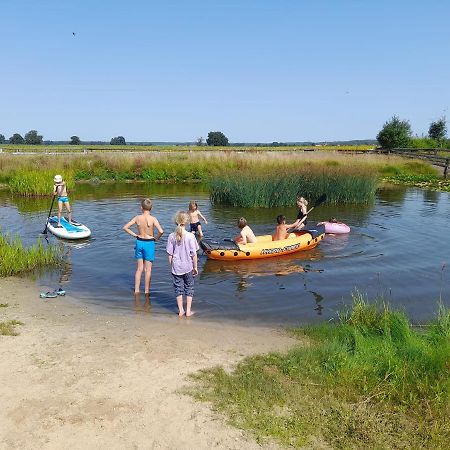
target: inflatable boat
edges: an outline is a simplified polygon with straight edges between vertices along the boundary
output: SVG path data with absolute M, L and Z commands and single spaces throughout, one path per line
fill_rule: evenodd
M 58 238 L 66 239 L 71 240 L 83 239 L 88 238 L 91 234 L 90 229 L 81 223 L 69 222 L 66 218 L 62 217 L 60 221 L 61 227 L 57 227 L 58 221 L 58 216 L 54 216 L 49 218 L 47 225 L 47 229 Z
M 206 239 L 200 240 L 200 246 L 206 254 L 207 258 L 215 260 L 222 260 L 227 261 L 234 260 L 259 259 L 280 256 L 311 249 L 318 245 L 325 235 L 325 229 L 324 225 L 317 225 L 317 226 L 301 228 L 301 230 L 290 233 L 287 239 L 274 241 L 272 239 L 272 235 L 266 235 L 256 236 L 258 242 L 245 244 L 237 244 L 231 240 L 225 240 L 222 242 L 216 242 Z
M 321 222 L 317 225 L 324 225 L 325 229 L 326 234 L 346 234 L 350 232 L 351 230 L 349 226 L 344 223 L 340 222 L 332 222 L 329 221 L 325 222 Z

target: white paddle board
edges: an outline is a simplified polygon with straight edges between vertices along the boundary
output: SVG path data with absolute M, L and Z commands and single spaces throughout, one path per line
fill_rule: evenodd
M 74 240 L 87 238 L 92 234 L 89 228 L 82 224 L 76 223 L 70 223 L 66 218 L 62 217 L 60 223 L 62 227 L 57 227 L 58 221 L 57 215 L 49 218 L 47 226 L 48 231 L 49 231 L 56 236 L 63 239 Z

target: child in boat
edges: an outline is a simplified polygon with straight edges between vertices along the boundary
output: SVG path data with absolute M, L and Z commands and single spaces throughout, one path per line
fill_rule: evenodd
M 294 228 L 298 229 L 303 227 L 306 225 L 307 221 L 307 208 L 308 202 L 305 198 L 301 197 L 297 197 L 297 206 L 299 210 L 296 221 L 291 225 L 287 228 Z
M 164 232 L 158 220 L 150 214 L 152 207 L 152 202 L 149 198 L 142 200 L 141 205 L 142 214 L 136 216 L 123 227 L 124 231 L 136 238 L 135 251 L 135 258 L 137 262 L 135 277 L 135 285 L 134 289 L 135 293 L 139 293 L 142 273 L 144 270 L 144 290 L 145 294 L 149 294 L 152 266 L 155 255 L 155 242 L 160 239 Z M 138 233 L 133 232 L 129 227 L 137 225 Z M 158 235 L 154 238 L 154 228 L 158 230 Z
M 256 238 L 252 230 L 248 225 L 246 220 L 243 216 L 238 221 L 238 226 L 241 230 L 239 234 L 234 239 L 234 241 L 238 244 L 256 243 Z
M 187 232 L 185 228 L 189 221 L 189 217 L 187 213 L 180 211 L 176 214 L 175 221 L 177 226 L 174 232 L 169 235 L 166 249 L 173 278 L 173 282 L 180 318 L 184 315 L 188 317 L 194 314 L 191 309 L 194 292 L 194 278 L 198 273 L 197 260 L 197 252 L 199 248 L 197 241 L 192 233 Z M 184 309 L 183 300 L 184 295 L 186 298 L 186 310 Z
M 55 175 L 54 178 L 53 195 L 57 196 L 58 204 L 58 218 L 57 229 L 62 227 L 60 222 L 63 208 L 64 205 L 68 213 L 68 219 L 69 223 L 72 223 L 72 213 L 68 195 L 67 187 L 61 175 Z
M 191 201 L 189 204 L 188 214 L 190 221 L 190 232 L 195 233 L 193 234 L 198 234 L 200 238 L 203 237 L 202 226 L 201 228 L 200 217 L 207 225 L 207 221 L 198 208 L 198 205 L 196 201 Z
M 277 224 L 275 232 L 273 236 L 272 237 L 273 241 L 282 240 L 287 239 L 287 238 L 289 234 L 288 229 L 292 227 L 292 225 L 287 225 L 286 222 L 286 217 L 283 215 L 278 215 L 276 219 L 277 220 Z

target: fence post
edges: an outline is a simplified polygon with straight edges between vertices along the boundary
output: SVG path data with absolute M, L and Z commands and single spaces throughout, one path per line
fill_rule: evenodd
M 448 157 L 445 161 L 444 173 L 444 177 L 446 180 L 447 176 L 449 163 L 449 159 Z

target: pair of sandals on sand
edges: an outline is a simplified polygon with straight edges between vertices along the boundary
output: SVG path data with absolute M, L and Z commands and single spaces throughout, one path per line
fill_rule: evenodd
M 66 295 L 66 291 L 65 291 L 61 288 L 58 289 L 58 290 L 46 292 L 47 293 L 42 293 L 40 294 L 40 298 L 55 298 L 59 296 L 63 296 Z

